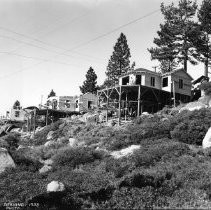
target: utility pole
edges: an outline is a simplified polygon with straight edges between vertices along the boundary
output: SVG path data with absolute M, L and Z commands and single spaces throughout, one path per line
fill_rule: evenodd
M 160 66 L 155 66 L 151 67 L 155 69 L 154 70 L 156 73 L 156 69 Z

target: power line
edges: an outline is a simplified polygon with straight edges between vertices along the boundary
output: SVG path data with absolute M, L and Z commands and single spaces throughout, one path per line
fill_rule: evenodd
M 65 53 L 61 53 L 53 50 L 50 50 L 46 48 L 39 46 L 36 45 L 29 42 L 27 42 L 11 37 L 3 35 L 0 35 L 0 37 L 12 40 L 14 41 L 23 43 L 23 44 L 38 48 L 48 52 L 53 53 L 57 55 L 61 55 L 66 56 L 77 59 L 83 59 L 81 58 L 76 58 L 73 56 Z M 57 48 L 64 51 L 68 51 L 67 50 L 62 48 L 56 47 Z M 48 45 L 50 45 L 44 42 L 42 43 Z M 16 52 L 14 51 L 10 51 L 10 53 Z M 43 41 L 38 41 L 41 42 Z M 99 61 L 94 61 L 97 62 Z M 55 49 L 55 46 L 54 47 Z
M 159 11 L 160 11 L 160 9 L 156 9 L 158 10 L 155 10 L 145 15 L 134 20 L 120 26 L 104 34 L 98 36 L 90 40 L 80 44 L 81 45 L 78 45 L 68 50 L 65 50 L 63 53 L 59 53 L 55 52 L 59 55 L 65 55 L 65 51 L 66 52 L 72 51 L 83 46 L 87 45 L 92 42 L 93 42 L 99 39 L 109 35 L 119 30 L 120 29 L 132 24 L 139 21 L 156 13 Z M 48 59 L 44 61 L 42 61 L 40 62 L 31 67 L 27 68 L 28 69 L 41 64 L 41 63 L 49 61 L 49 59 Z M 24 70 L 22 70 L 18 71 L 15 73 L 20 72 Z M 1 76 L 0 78 L 1 80 Z
M 41 60 L 39 61 L 47 62 L 51 62 L 61 64 L 72 66 L 77 66 L 78 68 L 78 65 L 73 64 L 64 62 L 56 61 L 48 59 L 41 58 L 37 57 L 28 56 L 16 53 L 10 52 L 0 52 L 0 54 L 8 54 L 16 56 L 21 57 L 28 59 Z
M 154 14 L 158 12 L 159 11 L 161 10 L 159 9 L 155 10 L 154 11 L 147 14 L 134 20 L 120 26 L 104 34 L 98 36 L 90 40 L 80 44 L 66 51 L 69 52 L 67 51 L 72 51 L 76 49 L 89 44 L 108 35 L 109 35 L 119 30 L 120 29 L 132 24 L 141 20 Z

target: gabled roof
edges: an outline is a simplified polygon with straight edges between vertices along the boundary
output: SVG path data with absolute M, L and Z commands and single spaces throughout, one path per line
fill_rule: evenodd
M 192 80 L 193 80 L 192 76 L 186 72 L 183 68 L 179 68 L 181 69 L 177 69 L 173 71 L 162 74 L 162 76 L 166 76 L 177 73 L 177 72 L 182 71 Z

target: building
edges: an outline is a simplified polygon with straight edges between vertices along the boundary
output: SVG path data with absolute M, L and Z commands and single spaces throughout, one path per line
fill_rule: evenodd
M 79 96 L 55 96 L 48 98 L 46 103 L 45 106 L 46 107 L 49 109 L 53 109 L 72 112 L 76 111 L 79 112 L 86 112 L 89 110 L 95 108 L 93 107 L 97 107 L 97 97 L 95 94 L 89 93 L 84 94 Z
M 13 107 L 10 112 L 10 120 L 15 121 L 22 121 L 22 122 L 26 120 L 27 118 L 26 119 L 26 114 L 25 110 L 22 109 L 22 107 L 17 106 L 19 107 Z
M 192 84 L 191 82 L 193 79 L 189 74 L 182 69 L 179 69 L 175 71 L 163 74 L 145 69 L 141 68 L 139 68 L 134 71 L 121 76 L 119 79 L 119 85 L 140 85 L 157 89 L 169 92 L 174 92 L 177 94 L 176 99 L 180 100 L 191 99 L 188 97 L 191 97 L 191 92 Z
M 166 105 L 175 105 L 180 102 L 189 102 L 191 98 L 191 92 L 192 84 L 191 82 L 193 79 L 189 74 L 182 69 L 175 70 L 175 71 L 162 74 L 158 72 L 151 71 L 143 68 L 140 68 L 133 71 L 131 71 L 119 77 L 119 84 L 114 87 L 104 89 L 98 91 L 99 104 L 106 103 L 108 108 L 109 104 L 110 105 L 119 109 L 119 113 L 123 109 L 130 113 L 134 113 L 138 115 L 145 111 L 151 113 L 156 112 L 161 109 Z

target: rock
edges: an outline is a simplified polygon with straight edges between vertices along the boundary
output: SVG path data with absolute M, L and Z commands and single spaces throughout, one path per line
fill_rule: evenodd
M 47 140 L 53 139 L 54 131 L 49 131 L 49 133 L 47 135 Z
M 32 133 L 30 137 L 30 139 L 34 139 L 34 133 Z
M 77 145 L 78 141 L 77 140 L 73 138 L 69 138 L 69 146 L 74 147 Z
M 36 128 L 35 133 L 39 132 L 45 128 L 46 127 L 40 127 L 40 126 Z
M 104 113 L 100 113 L 99 116 L 99 123 L 101 123 L 105 122 L 106 118 L 106 115 Z
M 12 158 L 9 154 L 7 150 L 8 149 L 0 148 L 0 173 L 2 173 L 6 168 L 11 167 L 16 167 L 16 166 Z
M 117 123 L 113 120 L 109 120 L 106 124 L 107 126 L 112 127 Z
M 46 165 L 44 165 L 40 170 L 39 168 L 39 173 L 45 173 L 52 169 L 52 166 Z
M 27 146 L 19 145 L 17 149 L 18 150 L 29 148 Z
M 195 111 L 193 110 L 198 110 L 204 108 L 208 108 L 206 107 L 208 106 L 203 103 L 199 101 L 195 102 L 191 102 L 186 105 L 187 106 L 182 107 L 179 111 L 179 113 L 184 110 Z
M 98 114 L 95 114 L 87 116 L 86 121 L 87 124 L 94 124 L 98 123 L 99 119 L 99 115 Z
M 76 115 L 72 115 L 71 118 L 71 120 L 77 119 L 79 117 Z
M 51 140 L 47 141 L 44 145 L 46 147 L 53 145 L 55 143 Z
M 47 165 L 52 165 L 53 164 L 53 160 L 52 159 L 48 159 L 44 161 L 44 164 Z
M 169 121 L 169 119 L 165 117 L 166 118 L 162 118 L 161 121 L 161 122 L 168 121 Z
M 203 104 L 209 106 L 211 101 L 211 96 L 207 95 L 208 96 L 204 95 L 202 96 L 198 99 L 198 103 L 199 102 Z
M 134 150 L 140 149 L 140 145 L 132 145 L 127 148 L 117 151 L 115 151 L 111 152 L 111 153 L 110 155 L 114 157 L 116 159 L 123 158 L 121 157 L 127 156 L 133 154 Z
M 147 112 L 144 112 L 140 115 L 147 115 L 145 116 L 151 115 Z
M 64 184 L 60 182 L 56 181 L 54 181 L 50 182 L 47 186 L 47 192 L 53 192 L 64 191 L 65 189 Z
M 211 127 L 210 127 L 207 132 L 202 142 L 202 147 L 203 149 L 211 147 Z

